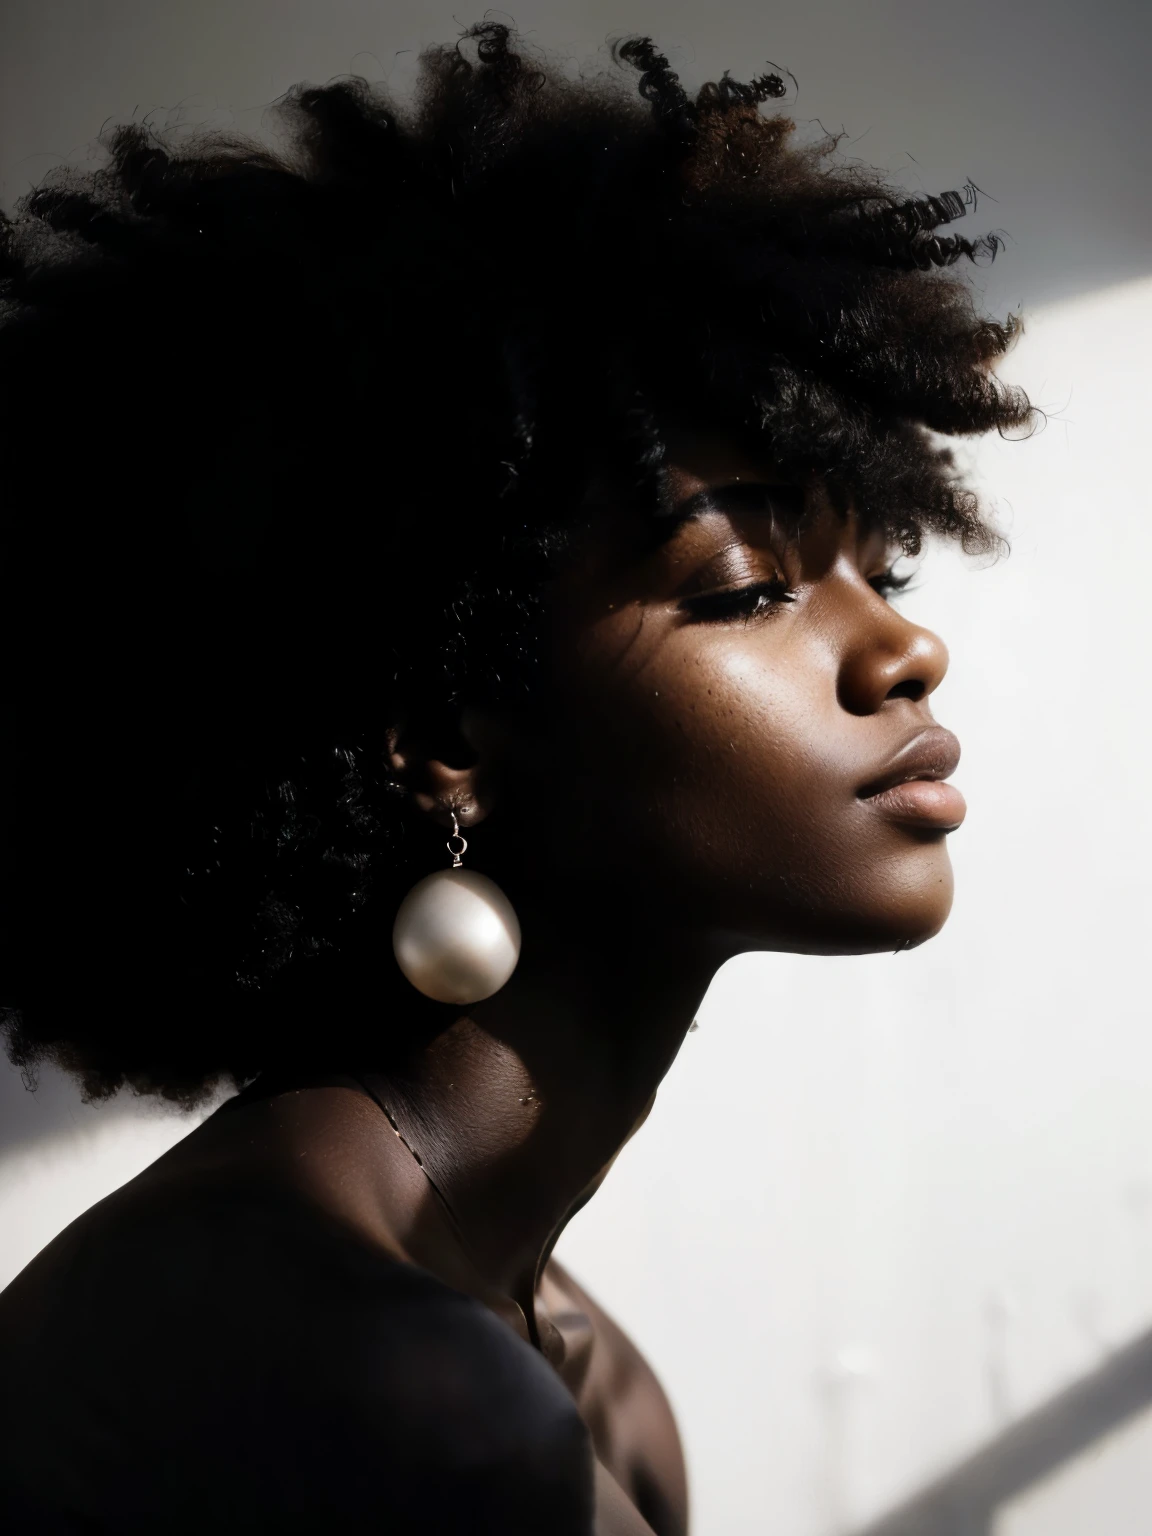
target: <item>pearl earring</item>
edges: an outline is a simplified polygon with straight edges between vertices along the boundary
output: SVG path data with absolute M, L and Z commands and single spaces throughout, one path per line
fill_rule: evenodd
M 516 912 L 501 889 L 490 878 L 461 866 L 468 844 L 460 832 L 456 815 L 452 812 L 453 832 L 446 845 L 453 861 L 449 868 L 437 870 L 420 880 L 408 893 L 397 911 L 393 931 L 393 950 L 403 974 L 421 993 L 437 1001 L 465 1005 L 485 1000 L 503 987 L 514 971 L 520 955 L 521 935 Z

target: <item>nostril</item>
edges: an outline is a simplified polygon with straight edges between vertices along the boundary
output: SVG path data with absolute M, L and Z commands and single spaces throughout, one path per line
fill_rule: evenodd
M 917 679 L 908 679 L 892 687 L 886 695 L 886 699 L 907 698 L 918 702 L 925 696 L 926 690 L 924 682 Z

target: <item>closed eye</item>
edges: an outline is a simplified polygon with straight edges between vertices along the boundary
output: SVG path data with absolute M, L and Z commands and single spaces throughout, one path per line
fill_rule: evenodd
M 795 601 L 796 594 L 782 576 L 778 575 L 768 580 L 684 597 L 680 602 L 681 609 L 703 621 L 720 622 L 742 617 L 746 620 L 763 617 L 783 604 Z

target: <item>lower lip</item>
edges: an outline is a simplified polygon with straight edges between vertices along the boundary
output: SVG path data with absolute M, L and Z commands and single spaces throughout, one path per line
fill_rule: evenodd
M 945 781 L 913 780 L 892 787 L 867 799 L 866 803 L 874 806 L 891 819 L 941 830 L 951 830 L 962 824 L 966 811 L 966 803 L 960 791 Z

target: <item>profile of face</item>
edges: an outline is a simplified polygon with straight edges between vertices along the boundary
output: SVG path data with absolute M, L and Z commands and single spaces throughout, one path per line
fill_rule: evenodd
M 893 552 L 883 536 L 834 508 L 820 484 L 784 486 L 770 466 L 722 435 L 696 433 L 669 438 L 669 481 L 676 505 L 662 535 L 606 498 L 581 549 L 551 590 L 552 668 L 547 730 L 514 731 L 506 721 L 472 718 L 468 732 L 498 769 L 492 804 L 506 836 L 522 849 L 531 905 L 563 922 L 565 904 L 597 902 L 602 920 L 706 947 L 716 962 L 753 948 L 828 954 L 893 950 L 921 943 L 939 930 L 950 910 L 953 884 L 945 837 L 964 819 L 964 799 L 946 782 L 960 755 L 955 736 L 934 723 L 929 700 L 947 670 L 947 652 L 937 636 L 909 622 L 891 605 Z

